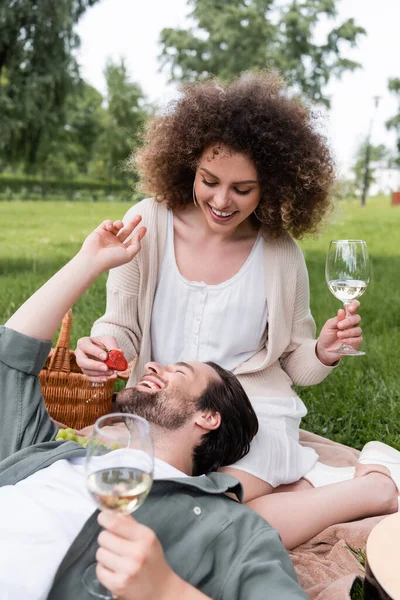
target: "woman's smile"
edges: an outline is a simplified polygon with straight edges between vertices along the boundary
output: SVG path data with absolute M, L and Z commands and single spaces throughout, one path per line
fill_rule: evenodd
M 225 147 L 212 147 L 205 150 L 200 160 L 196 174 L 194 191 L 197 202 L 212 229 L 216 226 L 232 225 L 232 231 L 247 221 L 257 207 L 260 200 L 260 189 L 257 173 L 255 166 L 248 156 Z
M 234 210 L 229 212 L 225 211 L 220 211 L 215 208 L 209 204 L 208 203 L 208 207 L 212 218 L 215 222 L 222 223 L 226 223 L 231 220 L 232 220 L 233 216 L 239 211 Z

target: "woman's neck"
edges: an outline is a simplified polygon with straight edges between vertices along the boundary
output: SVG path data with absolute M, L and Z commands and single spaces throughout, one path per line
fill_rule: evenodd
M 259 232 L 254 228 L 249 217 L 233 229 L 225 231 L 221 228 L 221 231 L 212 231 L 202 210 L 193 205 L 189 205 L 182 209 L 173 210 L 174 217 L 185 223 L 186 226 L 196 230 L 198 236 L 203 238 L 203 240 L 208 241 L 214 240 L 217 243 L 225 243 L 249 240 L 255 240 Z

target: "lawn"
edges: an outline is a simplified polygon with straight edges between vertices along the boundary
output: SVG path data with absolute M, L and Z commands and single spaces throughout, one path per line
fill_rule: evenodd
M 361 300 L 366 357 L 343 358 L 340 367 L 321 385 L 298 390 L 310 411 L 303 424 L 305 428 L 333 439 L 359 448 L 369 439 L 379 439 L 400 448 L 400 385 L 399 366 L 400 344 L 400 303 L 398 277 L 400 273 L 400 207 L 391 207 L 387 198 L 370 199 L 366 207 L 361 208 L 357 201 L 340 203 L 328 226 L 316 238 L 309 238 L 301 242 L 309 270 L 311 290 L 311 307 L 319 330 L 327 318 L 335 314 L 341 304 L 329 292 L 324 279 L 325 255 L 331 238 L 361 238 L 367 240 L 373 267 L 371 284 Z M 22 302 L 77 251 L 83 238 L 104 218 L 120 218 L 130 205 L 119 202 L 48 202 L 0 202 L 0 322 L 4 322 Z M 88 334 L 92 321 L 103 312 L 105 295 L 105 275 L 79 301 L 74 310 L 74 316 L 71 345 L 81 336 Z

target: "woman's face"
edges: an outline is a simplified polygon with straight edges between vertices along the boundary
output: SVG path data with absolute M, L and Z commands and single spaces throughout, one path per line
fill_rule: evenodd
M 244 154 L 235 152 L 223 146 L 217 147 L 213 146 L 205 150 L 200 159 L 195 178 L 195 191 L 197 201 L 211 229 L 215 231 L 228 233 L 235 230 L 238 226 L 248 220 L 258 205 L 261 193 L 256 168 L 249 158 Z

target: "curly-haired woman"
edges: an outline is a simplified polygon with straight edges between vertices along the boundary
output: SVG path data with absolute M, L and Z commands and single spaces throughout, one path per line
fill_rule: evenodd
M 243 481 L 246 502 L 275 491 L 278 486 L 292 484 L 299 489 L 311 485 L 301 479 L 317 464 L 317 453 L 299 444 L 299 424 L 307 409 L 291 386 L 318 384 L 331 371 L 340 356 L 330 353 L 341 339 L 356 348 L 362 343 L 357 301 L 350 305 L 351 316 L 345 318 L 343 310 L 327 321 L 316 341 L 314 321 L 310 313 L 308 276 L 303 256 L 294 239 L 314 231 L 331 206 L 329 194 L 334 177 L 333 163 L 325 140 L 318 132 L 309 111 L 284 91 L 280 77 L 274 72 L 241 77 L 225 88 L 215 81 L 188 86 L 181 97 L 149 122 L 143 147 L 133 159 L 141 175 L 144 189 L 152 196 L 130 208 L 125 219 L 139 214 L 147 230 L 140 253 L 131 263 L 110 271 L 107 286 L 107 310 L 94 325 L 90 336 L 78 341 L 77 358 L 82 369 L 94 381 L 101 381 L 111 374 L 102 361 L 103 355 L 95 340 L 100 340 L 106 347 L 121 347 L 129 360 L 138 357 L 129 384 L 140 378 L 148 361 L 167 364 L 187 360 L 213 361 L 236 374 L 253 402 L 261 426 L 248 455 L 225 470 Z M 157 389 L 157 377 L 150 385 Z

